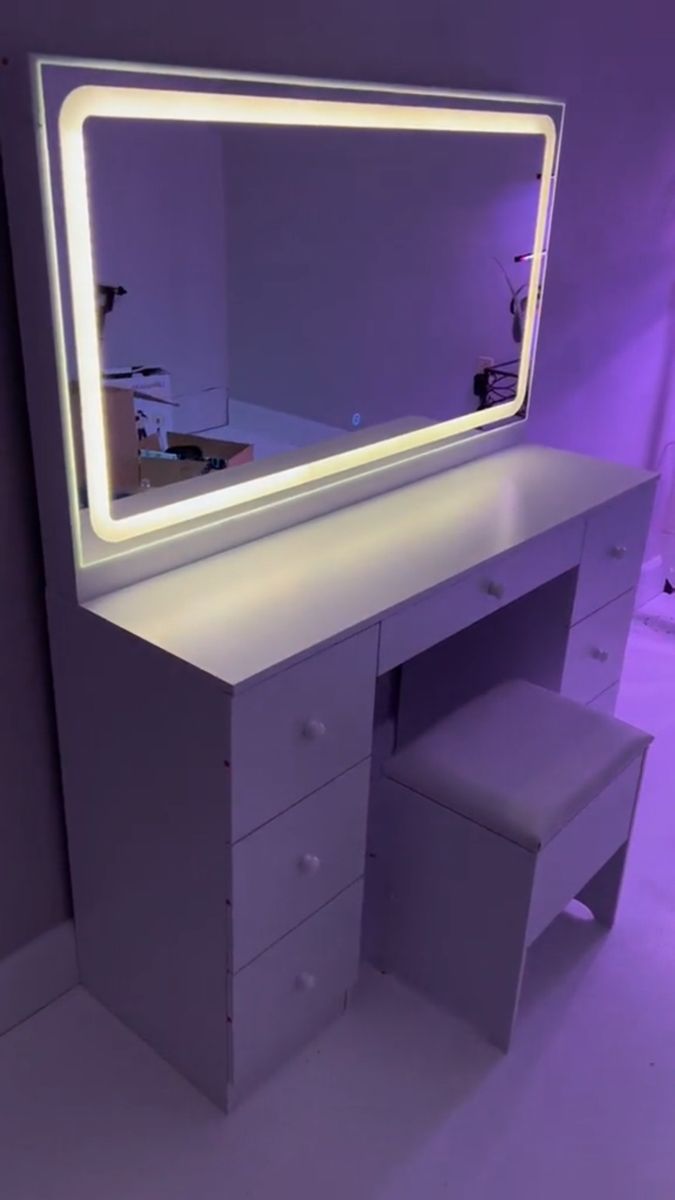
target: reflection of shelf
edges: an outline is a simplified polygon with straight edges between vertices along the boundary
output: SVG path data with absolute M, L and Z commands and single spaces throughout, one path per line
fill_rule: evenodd
M 473 391 L 478 400 L 477 411 L 481 411 L 488 408 L 511 401 L 516 398 L 520 363 L 520 359 L 515 359 L 485 367 L 474 375 Z

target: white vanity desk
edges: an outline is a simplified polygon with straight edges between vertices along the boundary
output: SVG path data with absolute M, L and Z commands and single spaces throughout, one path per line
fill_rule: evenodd
M 451 705 L 463 690 L 479 690 L 501 675 L 522 672 L 587 703 L 613 707 L 656 481 L 649 473 L 539 447 L 518 446 L 75 607 L 51 598 L 52 643 L 60 680 L 59 709 L 82 982 L 217 1102 L 226 1107 L 340 1011 L 356 976 L 360 945 L 367 810 L 374 742 L 374 704 L 377 690 L 377 755 L 390 749 L 398 714 L 405 725 L 427 719 L 425 705 Z
M 656 482 L 645 472 L 523 444 L 540 319 L 564 106 L 555 100 L 251 75 L 38 56 L 4 71 L 3 145 L 45 557 L 49 622 L 80 972 L 85 987 L 225 1109 L 341 1011 L 363 955 L 373 957 L 377 934 L 376 859 L 366 859 L 368 807 L 382 757 L 465 700 L 504 678 L 519 676 L 612 710 Z M 282 395 L 292 420 L 349 431 L 349 445 L 319 441 L 293 456 L 224 472 L 140 492 L 136 413 L 117 399 L 123 437 L 113 437 L 104 364 L 157 362 L 191 401 L 191 429 L 213 429 L 212 394 L 238 395 L 272 413 Z M 131 207 L 110 203 L 121 163 L 174 185 L 177 162 L 203 164 L 165 228 L 157 228 L 155 185 Z M 129 473 L 122 488 L 110 468 L 119 452 Z M 190 290 L 164 284 L 166 262 Z

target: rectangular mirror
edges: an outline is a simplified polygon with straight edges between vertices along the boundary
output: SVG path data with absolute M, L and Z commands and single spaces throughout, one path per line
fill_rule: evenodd
M 467 432 L 526 417 L 541 302 L 562 107 L 553 103 L 433 93 L 193 75 L 160 76 L 147 70 L 53 64 L 40 75 L 49 209 L 57 274 L 65 404 L 76 509 L 96 538 L 117 545 L 275 498 L 296 488 L 427 451 Z

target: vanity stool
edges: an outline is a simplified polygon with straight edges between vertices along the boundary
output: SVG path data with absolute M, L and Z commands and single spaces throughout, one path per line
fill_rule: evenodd
M 463 706 L 392 757 L 377 788 L 370 834 L 370 956 L 379 967 L 397 974 L 470 1021 L 504 1051 L 508 1050 L 514 1024 L 527 948 L 575 896 L 608 928 L 614 921 L 645 755 L 651 739 L 648 734 L 529 682 L 514 680 L 500 685 Z

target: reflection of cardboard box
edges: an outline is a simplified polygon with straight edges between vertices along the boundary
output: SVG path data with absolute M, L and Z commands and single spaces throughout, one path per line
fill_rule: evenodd
M 171 378 L 168 372 L 161 368 L 141 366 L 135 366 L 127 368 L 108 369 L 104 376 L 106 383 L 117 388 L 129 389 L 133 394 L 134 413 L 139 438 L 158 436 L 161 450 L 167 447 L 167 437 L 174 424 L 174 411 L 180 406 L 172 400 L 171 385 Z
M 249 444 L 204 437 L 200 435 L 179 433 L 168 433 L 168 450 L 181 445 L 193 447 L 200 451 L 203 459 L 211 463 L 213 469 L 221 469 L 245 464 L 253 461 L 253 446 Z
M 203 462 L 185 461 L 168 457 L 141 457 L 140 462 L 140 488 L 160 487 L 198 477 L 205 471 Z
M 253 461 L 253 447 L 244 443 L 226 441 L 181 433 L 170 433 L 168 451 L 179 447 L 193 450 L 199 457 L 172 458 L 167 455 L 143 455 L 140 460 L 140 473 L 141 487 L 161 487 Z M 141 446 L 150 451 L 159 449 L 158 441 L 154 437 L 146 440 Z
M 106 386 L 102 393 L 111 491 L 114 498 L 136 493 L 140 486 L 138 447 L 132 394 L 129 390 Z M 74 383 L 71 387 L 73 407 L 73 435 L 78 492 L 81 503 L 86 504 L 86 482 L 78 386 Z
M 139 441 L 133 393 L 130 388 L 119 388 L 105 385 L 102 392 L 112 499 L 137 493 L 141 488 L 158 487 L 191 479 L 204 474 L 253 461 L 253 447 L 249 444 L 180 433 L 167 433 L 168 447 L 190 447 L 196 457 L 140 457 L 140 450 L 161 451 L 160 436 L 153 434 Z M 78 492 L 81 505 L 87 506 L 85 472 L 78 388 L 74 383 L 71 388 L 73 408 L 73 430 Z

